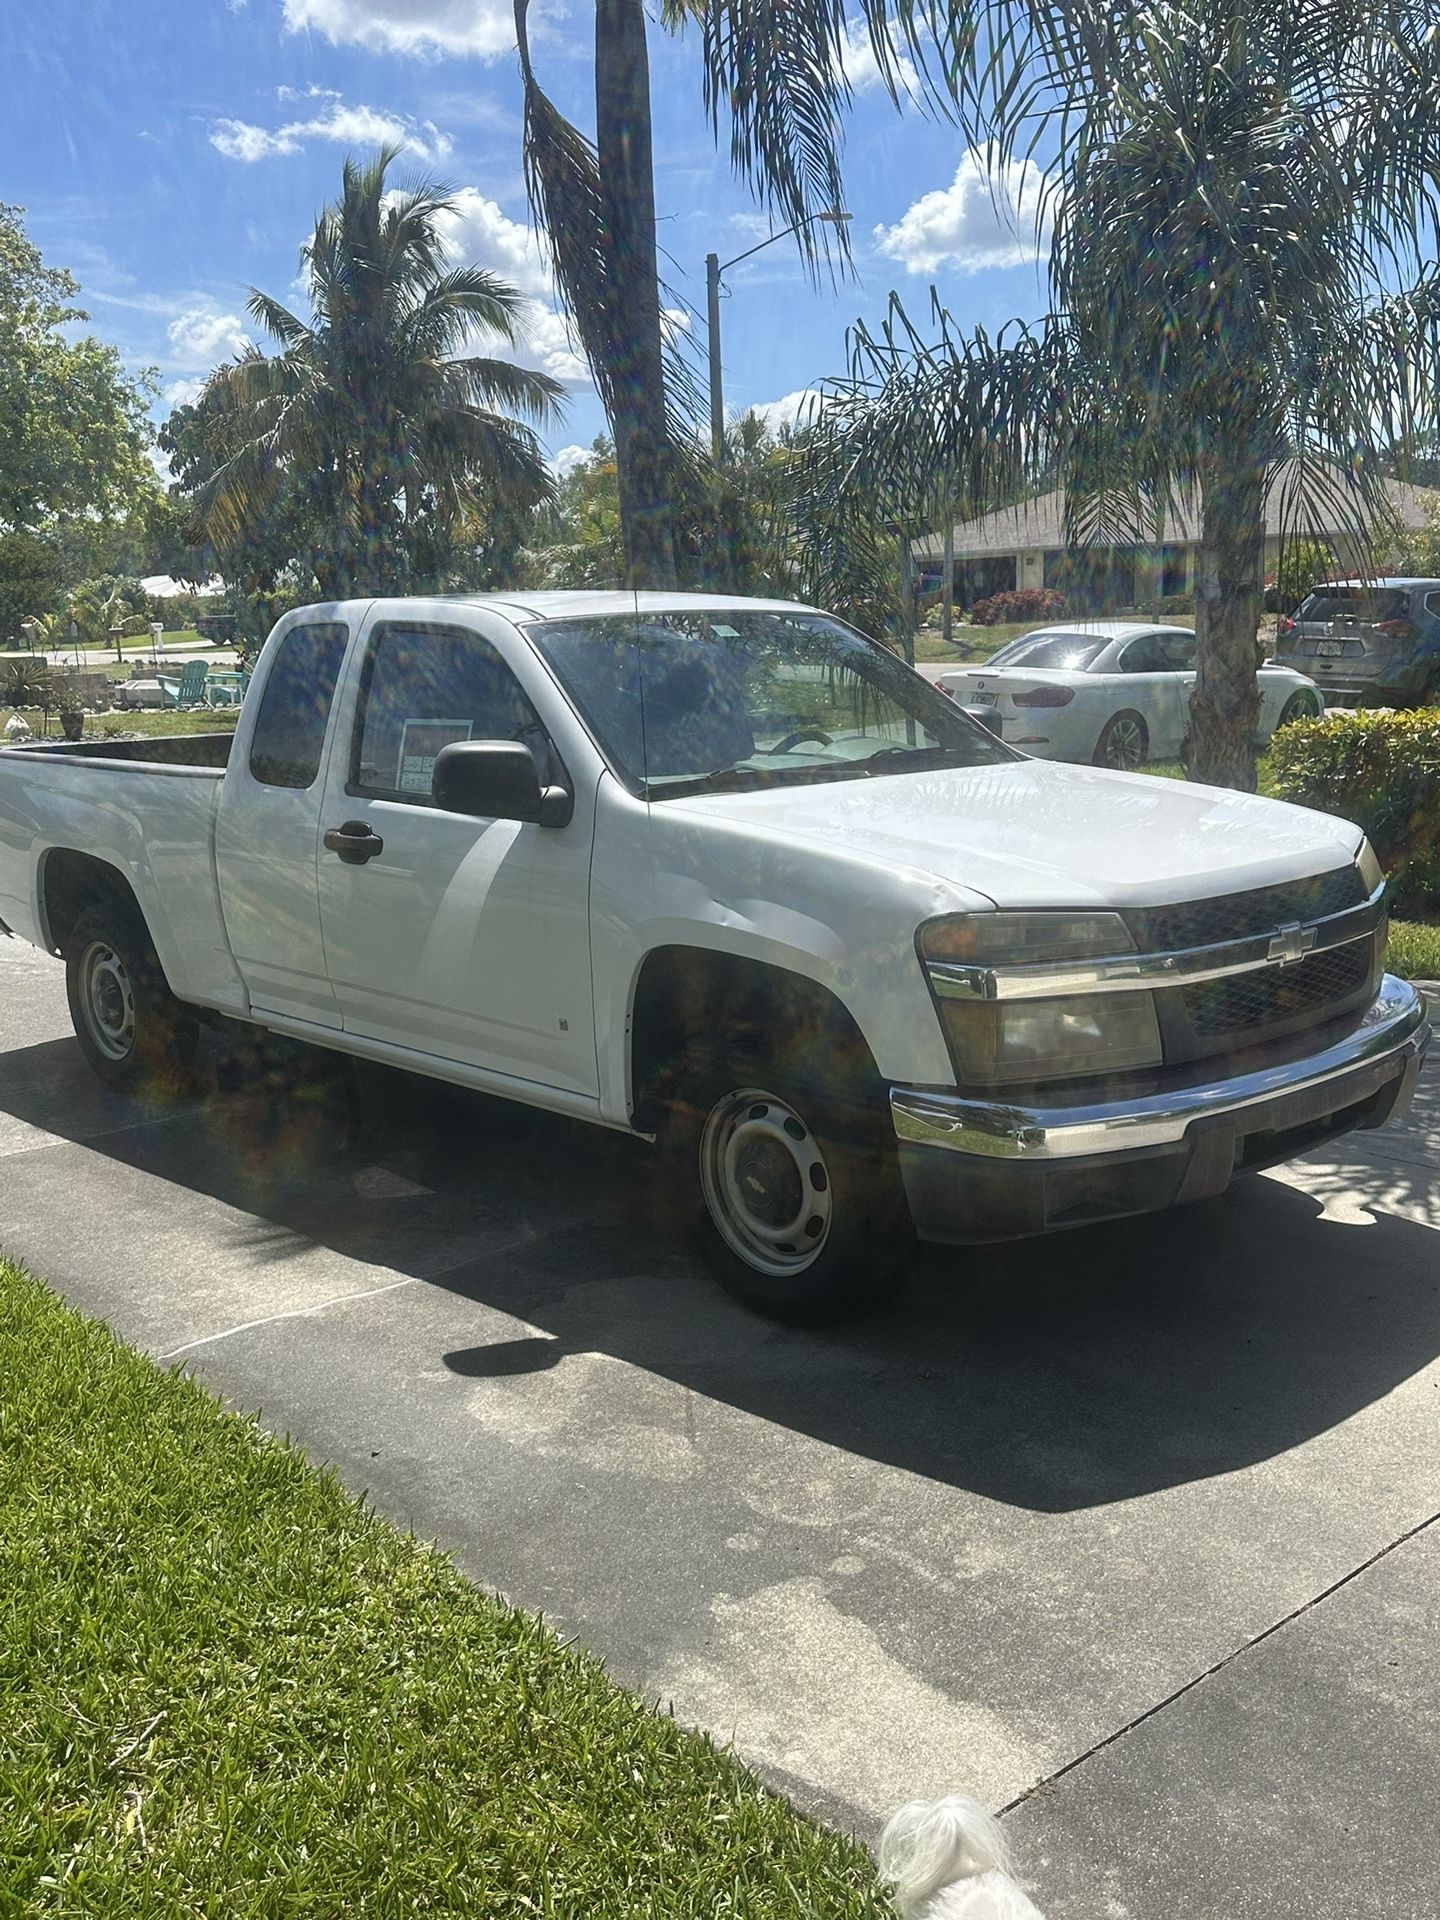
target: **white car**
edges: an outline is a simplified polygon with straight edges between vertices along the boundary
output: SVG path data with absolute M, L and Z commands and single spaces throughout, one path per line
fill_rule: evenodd
M 1189 701 L 1195 682 L 1195 633 L 1184 627 L 1128 622 L 1078 622 L 1037 629 L 1012 641 L 979 667 L 949 670 L 937 676 L 937 684 L 966 709 L 994 709 L 1005 741 L 1031 755 L 1132 771 L 1151 761 L 1183 758 L 1189 730 Z M 1257 673 L 1262 705 L 1256 739 L 1263 747 L 1279 726 L 1324 712 L 1324 698 L 1313 681 L 1290 668 L 1266 663 Z

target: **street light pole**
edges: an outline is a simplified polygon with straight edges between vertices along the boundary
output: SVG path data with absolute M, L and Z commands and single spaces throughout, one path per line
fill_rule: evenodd
M 709 393 L 712 458 L 716 467 L 725 464 L 724 405 L 720 342 L 719 302 L 722 274 L 777 241 L 799 231 L 800 227 L 817 221 L 837 226 L 847 223 L 852 217 L 848 212 L 835 208 L 820 211 L 767 238 L 734 258 L 722 264 L 714 251 L 706 255 Z

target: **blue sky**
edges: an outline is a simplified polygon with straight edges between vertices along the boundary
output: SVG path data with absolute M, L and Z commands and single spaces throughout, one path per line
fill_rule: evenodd
M 26 206 L 29 231 L 50 262 L 69 266 L 82 283 L 96 333 L 118 345 L 132 369 L 154 364 L 169 399 L 189 397 L 201 377 L 256 330 L 244 311 L 250 285 L 296 303 L 297 252 L 320 206 L 335 193 L 344 154 L 369 152 L 383 136 L 406 140 L 405 167 L 435 173 L 458 191 L 450 238 L 455 254 L 503 273 L 533 298 L 530 359 L 568 381 L 566 422 L 548 436 L 552 453 L 589 442 L 605 422 L 555 308 L 543 259 L 529 228 L 520 157 L 520 96 L 509 0 L 46 0 L 11 0 L 0 18 L 0 101 L 5 129 L 0 199 Z M 1007 220 L 957 133 L 912 106 L 897 114 L 857 38 L 845 168 L 856 276 L 813 286 L 786 240 L 733 271 L 721 316 L 728 406 L 779 403 L 844 370 L 844 330 L 858 314 L 878 320 L 894 287 L 917 315 L 926 312 L 931 282 L 963 323 L 994 326 L 1044 307 L 1029 222 Z M 712 248 L 728 259 L 764 236 L 766 225 L 704 121 L 697 36 L 678 39 L 651 27 L 659 231 L 664 271 L 703 350 L 704 256 Z M 587 131 L 593 123 L 592 19 L 582 0 L 536 0 L 534 58 L 546 89 Z M 1026 191 L 1014 176 L 999 184 L 1001 200 Z

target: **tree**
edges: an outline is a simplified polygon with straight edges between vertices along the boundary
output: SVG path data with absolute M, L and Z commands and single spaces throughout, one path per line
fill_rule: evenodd
M 1407 431 L 1432 376 L 1439 285 L 1416 256 L 1416 230 L 1434 217 L 1432 116 L 1416 94 L 1436 88 L 1434 9 L 1314 0 L 1289 8 L 1232 0 L 1103 17 L 1097 12 L 1079 16 L 1094 39 L 1082 74 L 1059 68 L 1060 38 L 1049 40 L 1045 103 L 1019 78 L 1005 106 L 1034 113 L 1059 134 L 1066 181 L 1056 195 L 1051 277 L 1057 312 L 1072 328 L 1071 357 L 1082 378 L 1068 382 L 1061 428 L 1073 490 L 1093 507 L 1110 496 L 1156 510 L 1193 488 L 1202 520 L 1196 591 L 1197 683 L 1191 706 L 1192 762 L 1197 778 L 1254 789 L 1257 699 L 1255 642 L 1262 602 L 1266 495 L 1280 473 L 1293 483 L 1279 504 L 1290 535 L 1337 510 L 1346 531 L 1366 539 L 1384 512 L 1382 448 L 1390 430 Z M 1388 291 L 1407 267 L 1419 282 L 1409 295 Z
M 666 381 L 657 257 L 648 56 L 643 0 L 595 0 L 596 139 L 593 145 L 561 115 L 536 81 L 527 32 L 528 0 L 514 0 L 525 100 L 525 162 L 532 203 L 550 246 L 558 280 L 608 416 L 614 440 L 627 583 L 663 586 L 675 584 L 675 500 L 683 462 Z
M 53 545 L 29 533 L 0 533 L 0 645 L 11 646 L 20 638 L 25 621 L 50 615 L 59 604 L 61 593 L 60 566 Z
M 1287 9 L 1259 0 L 1167 0 L 1138 11 L 1091 0 L 1049 10 L 1018 0 L 964 0 L 940 13 L 899 0 L 894 30 L 863 0 L 877 50 L 909 37 L 922 73 L 998 170 L 1018 154 L 1047 162 L 1052 312 L 1034 336 L 1018 341 L 1005 380 L 981 392 L 1007 453 L 1035 475 L 1051 466 L 1066 480 L 1069 543 L 1107 545 L 1157 536 L 1167 509 L 1186 493 L 1198 502 L 1197 683 L 1192 703 L 1192 762 L 1197 778 L 1252 789 L 1255 783 L 1256 655 L 1268 490 L 1284 474 L 1281 514 L 1293 533 L 1318 520 L 1365 539 L 1382 519 L 1385 455 L 1434 419 L 1440 282 L 1422 249 L 1438 218 L 1433 101 L 1440 86 L 1440 42 L 1432 0 L 1305 0 Z M 912 480 L 945 478 L 942 423 L 959 421 L 967 440 L 987 427 L 973 378 L 988 356 L 982 335 L 963 338 L 939 309 L 928 342 L 911 333 L 896 361 L 859 329 L 856 404 L 870 402 L 893 447 L 904 432 Z M 716 42 L 711 87 L 737 89 L 736 123 L 753 128 L 751 166 L 775 168 L 763 113 L 764 82 Z M 792 127 L 829 125 L 844 97 L 844 79 L 825 53 L 802 66 L 809 109 Z
M 498 498 L 522 507 L 546 498 L 552 482 L 530 425 L 554 418 L 562 391 L 556 381 L 507 360 L 459 352 L 480 332 L 512 346 L 521 336 L 521 294 L 483 268 L 447 266 L 439 219 L 453 204 L 445 189 L 429 181 L 398 191 L 386 186 L 396 150 L 383 148 L 369 163 L 345 162 L 341 198 L 322 213 L 302 255 L 312 309 L 308 321 L 254 289 L 248 310 L 278 345 L 273 356 L 252 348 L 211 375 L 193 413 L 170 438 L 186 445 L 199 529 L 218 551 L 261 538 L 268 516 L 281 516 L 326 596 L 407 589 L 432 572 L 464 517 Z
M 146 410 L 154 387 L 148 375 L 135 380 L 125 374 L 116 351 L 85 334 L 72 338 L 66 331 L 88 317 L 75 303 L 79 289 L 69 273 L 47 266 L 24 232 L 21 209 L 0 204 L 0 475 L 0 530 L 43 533 L 64 517 L 87 516 L 101 521 L 124 513 L 155 481 L 145 453 L 150 439 Z

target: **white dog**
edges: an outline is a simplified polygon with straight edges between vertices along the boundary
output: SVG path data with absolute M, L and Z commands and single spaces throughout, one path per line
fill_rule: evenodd
M 891 1885 L 901 1920 L 1044 1920 L 1010 1874 L 1010 1851 L 998 1822 L 971 1797 L 956 1794 L 931 1802 L 914 1801 L 899 1808 L 888 1822 L 880 1839 L 878 1861 L 880 1877 Z

